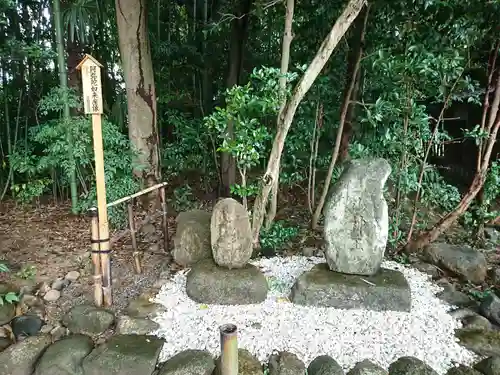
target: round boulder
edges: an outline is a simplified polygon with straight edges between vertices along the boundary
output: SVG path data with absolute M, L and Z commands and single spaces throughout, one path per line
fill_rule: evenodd
M 244 267 L 250 259 L 253 251 L 252 242 L 252 235 L 250 221 L 248 213 L 242 204 L 231 198 L 227 198 L 219 201 L 214 207 L 210 225 L 212 254 L 217 265 L 231 269 Z
M 304 363 L 294 354 L 286 351 L 283 351 L 276 354 L 271 355 L 269 362 L 269 375 L 302 375 L 306 373 L 306 368 Z
M 114 315 L 110 312 L 104 309 L 86 305 L 76 305 L 63 317 L 62 322 L 72 333 L 79 333 L 92 335 L 95 334 L 102 334 L 114 323 L 115 319 Z
M 238 349 L 238 375 L 264 375 L 264 371 L 260 362 L 255 356 L 245 349 Z M 213 375 L 222 375 L 221 366 L 221 359 L 219 356 L 216 362 L 216 367 Z
M 172 254 L 175 262 L 183 266 L 188 266 L 197 262 L 197 261 L 211 257 L 210 236 L 210 229 L 211 213 L 201 210 L 190 210 L 192 211 L 183 212 L 178 215 L 176 219 L 177 226 L 174 241 L 174 249 Z
M 327 355 L 322 355 L 315 358 L 309 365 L 307 369 L 307 375 L 344 375 L 344 372 L 341 366 L 331 357 Z
M 389 374 L 394 375 L 437 375 L 437 372 L 424 362 L 417 358 L 409 356 L 405 356 L 398 359 L 389 366 Z
M 165 362 L 159 371 L 159 375 L 212 375 L 215 367 L 215 363 L 210 353 L 202 350 L 187 350 L 177 354 Z
M 347 375 L 388 375 L 388 372 L 379 366 L 368 360 L 364 360 L 362 361 L 357 363 L 354 367 L 354 368 L 349 371 Z
M 82 361 L 93 349 L 93 342 L 90 337 L 83 335 L 77 334 L 62 339 L 49 346 L 45 351 L 39 360 L 35 370 L 34 375 L 43 375 L 47 374 L 56 375 L 78 375 L 83 374 Z
M 164 341 L 154 336 L 132 335 L 114 335 L 107 341 L 101 345 L 97 346 L 89 355 L 84 358 L 82 365 L 84 375 L 138 375 L 152 374 L 155 369 Z

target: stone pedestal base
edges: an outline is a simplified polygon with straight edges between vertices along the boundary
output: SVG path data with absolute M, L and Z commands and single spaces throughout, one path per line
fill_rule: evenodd
M 325 263 L 316 265 L 309 271 L 305 272 L 298 278 L 293 287 L 290 296 L 292 302 L 300 305 L 324 307 L 332 307 L 342 309 L 364 309 L 378 311 L 394 311 L 409 312 L 411 308 L 411 295 L 409 286 L 402 272 L 381 268 L 374 276 L 362 276 L 338 273 L 330 270 L 329 266 Z
M 187 295 L 193 300 L 199 303 L 225 305 L 236 305 L 255 304 L 263 302 L 267 298 L 268 287 L 267 280 L 261 271 L 255 266 L 248 264 L 242 268 L 234 269 L 229 269 L 217 266 L 213 260 L 203 260 L 193 265 L 187 276 L 186 289 Z

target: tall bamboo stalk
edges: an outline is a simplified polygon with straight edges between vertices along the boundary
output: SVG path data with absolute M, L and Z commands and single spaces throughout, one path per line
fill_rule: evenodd
M 68 157 L 70 168 L 69 176 L 72 206 L 72 211 L 75 215 L 77 212 L 78 196 L 77 188 L 76 169 L 72 147 L 73 141 L 71 132 L 70 121 L 70 110 L 68 98 L 68 82 L 66 62 L 65 56 L 64 39 L 62 27 L 62 16 L 60 6 L 60 0 L 53 0 L 54 20 L 54 24 L 56 37 L 57 53 L 57 60 L 58 66 L 60 87 L 62 91 L 64 107 L 63 108 L 63 117 L 65 122 L 66 134 L 66 139 L 69 146 Z

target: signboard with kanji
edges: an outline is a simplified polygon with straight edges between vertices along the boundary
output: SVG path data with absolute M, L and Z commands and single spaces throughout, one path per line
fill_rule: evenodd
M 86 55 L 77 67 L 82 72 L 83 94 L 84 110 L 85 114 L 103 114 L 103 109 L 102 89 L 101 80 L 101 71 L 102 65 L 90 55 Z

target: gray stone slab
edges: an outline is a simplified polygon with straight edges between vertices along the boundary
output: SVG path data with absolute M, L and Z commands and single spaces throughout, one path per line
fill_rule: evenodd
M 323 263 L 315 266 L 309 271 L 303 273 L 297 280 L 292 288 L 290 299 L 293 303 L 301 305 L 323 307 L 331 307 L 343 309 L 366 309 L 376 311 L 396 311 L 409 312 L 411 308 L 411 293 L 410 288 L 402 272 L 381 268 L 374 276 L 362 276 L 338 273 L 330 270 L 327 264 Z
M 240 305 L 261 303 L 266 299 L 268 291 L 268 284 L 263 272 L 253 265 L 249 264 L 242 268 L 229 269 L 217 266 L 214 261 L 210 260 L 203 260 L 193 265 L 187 276 L 186 287 L 186 294 L 193 300 L 199 303 L 225 305 Z

